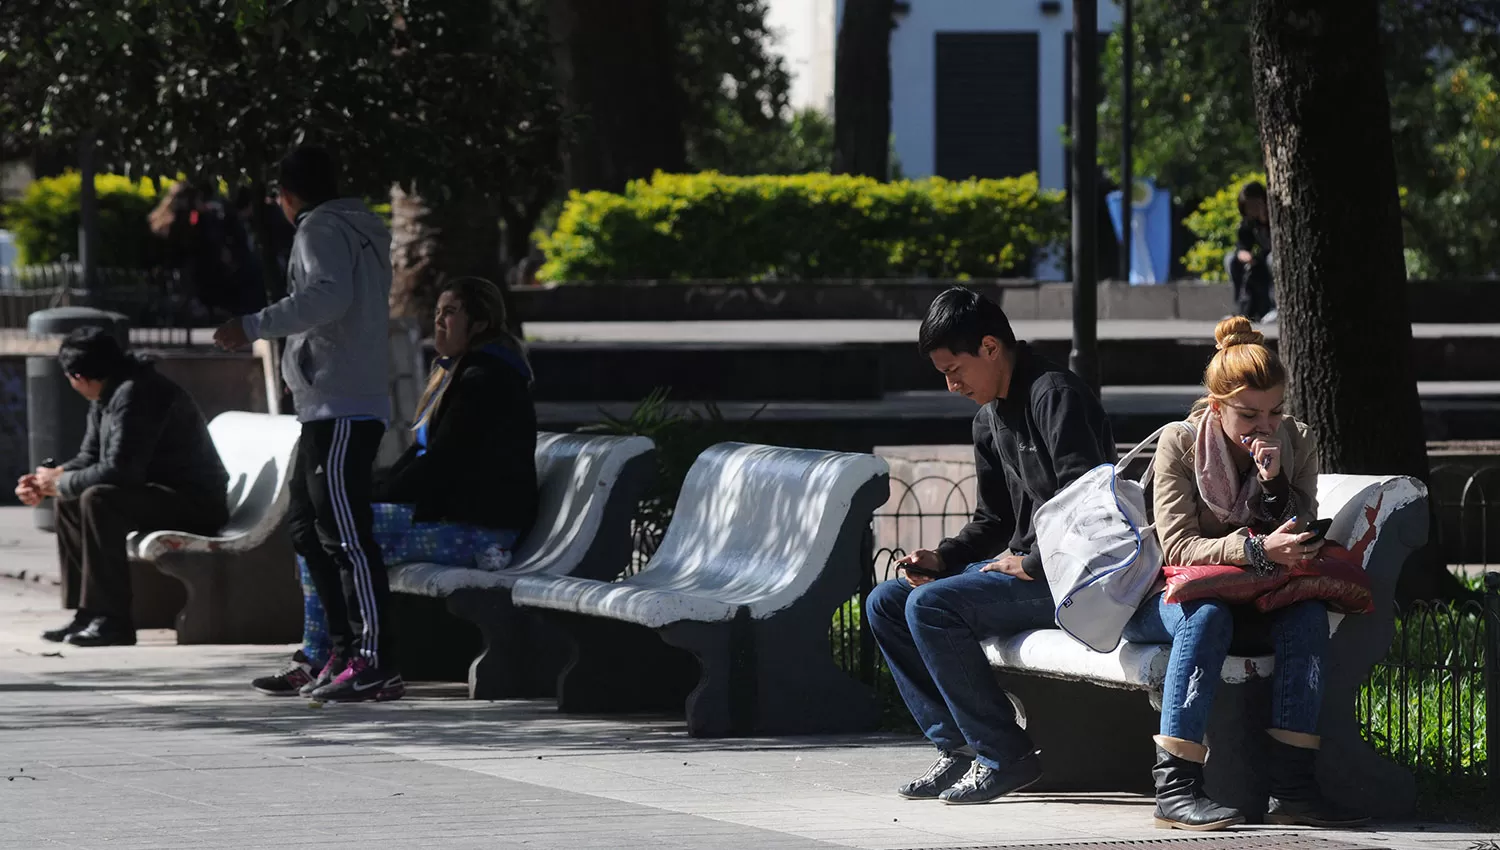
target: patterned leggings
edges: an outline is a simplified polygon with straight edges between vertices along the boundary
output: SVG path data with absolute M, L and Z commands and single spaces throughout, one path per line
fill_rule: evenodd
M 500 570 L 509 565 L 513 548 L 518 536 L 515 531 L 489 529 L 470 525 L 435 523 L 416 523 L 412 521 L 413 507 L 405 504 L 374 503 L 374 537 L 387 567 L 407 563 L 432 563 L 489 570 Z M 326 664 L 332 647 L 325 613 L 310 577 L 306 562 L 299 554 L 297 558 L 304 598 L 304 653 L 317 669 Z

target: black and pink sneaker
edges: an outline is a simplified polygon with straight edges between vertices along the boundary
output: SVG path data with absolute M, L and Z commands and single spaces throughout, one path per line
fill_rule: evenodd
M 310 697 L 314 691 L 331 683 L 340 674 L 344 671 L 348 663 L 336 654 L 332 654 L 319 673 L 308 682 L 300 687 L 298 694 L 303 697 Z
M 329 702 L 386 701 L 400 699 L 405 693 L 405 684 L 398 671 L 373 667 L 362 657 L 355 657 L 345 669 L 328 684 L 312 691 L 310 699 Z
M 299 649 L 294 655 L 288 665 L 275 675 L 258 678 L 252 681 L 252 687 L 260 693 L 272 696 L 296 696 L 302 687 L 314 680 L 312 661 Z

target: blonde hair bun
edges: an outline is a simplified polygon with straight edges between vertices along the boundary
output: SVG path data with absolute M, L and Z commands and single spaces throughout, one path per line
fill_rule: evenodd
M 1245 345 L 1263 345 L 1265 341 L 1264 334 L 1254 329 L 1249 319 L 1243 316 L 1233 316 L 1220 320 L 1215 329 L 1216 348 L 1221 351 L 1234 346 Z

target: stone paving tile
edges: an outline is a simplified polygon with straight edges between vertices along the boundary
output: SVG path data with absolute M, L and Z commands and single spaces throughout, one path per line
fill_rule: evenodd
M 899 800 L 891 789 L 928 765 L 932 749 L 911 737 L 822 736 L 788 739 L 692 740 L 677 717 L 567 717 L 545 702 L 469 702 L 458 685 L 421 685 L 415 698 L 388 705 L 311 709 L 304 703 L 256 698 L 243 683 L 284 660 L 286 647 L 177 647 L 168 632 L 148 635 L 144 646 L 87 651 L 68 648 L 57 658 L 33 635 L 59 619 L 54 596 L 7 594 L 0 583 L 0 778 L 24 771 L 33 778 L 0 783 L 0 850 L 61 847 L 201 848 L 338 847 L 369 841 L 398 847 L 583 848 L 662 850 L 731 847 L 756 850 L 954 848 L 984 844 L 1162 837 L 1150 827 L 1150 800 L 1130 795 L 1028 795 L 987 807 L 953 807 Z M 1419 832 L 1395 826 L 1362 836 L 1394 850 L 1460 850 L 1471 845 L 1472 832 Z

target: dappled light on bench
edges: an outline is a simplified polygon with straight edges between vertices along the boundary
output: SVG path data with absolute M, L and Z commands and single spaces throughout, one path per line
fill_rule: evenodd
M 426 563 L 397 564 L 389 569 L 392 592 L 446 600 L 448 611 L 478 627 L 484 639 L 484 651 L 468 666 L 470 696 L 480 700 L 551 694 L 560 659 L 553 639 L 515 611 L 511 604 L 511 587 L 526 575 L 580 576 L 608 580 L 624 571 L 631 558 L 630 520 L 643 493 L 655 475 L 655 448 L 648 438 L 539 433 L 535 455 L 539 493 L 537 521 L 521 541 L 507 569 L 493 572 L 470 567 Z M 409 630 L 409 643 L 422 640 L 422 629 Z M 421 677 L 421 669 L 407 669 L 407 677 Z M 421 659 L 423 652 L 409 652 L 407 658 Z M 437 645 L 430 651 L 441 653 L 445 648 Z
M 889 496 L 886 462 L 874 456 L 722 443 L 704 452 L 690 469 L 662 544 L 644 570 L 617 583 L 546 577 L 523 579 L 515 587 L 515 604 L 544 611 L 567 630 L 578 649 L 559 682 L 559 700 L 563 710 L 625 710 L 670 701 L 644 693 L 653 689 L 686 695 L 689 728 L 694 736 L 868 728 L 874 719 L 871 695 L 833 666 L 827 647 L 827 618 L 859 585 L 863 542 L 873 510 Z M 660 642 L 689 651 L 698 663 L 695 674 Z M 650 637 L 640 629 L 656 630 L 661 640 Z M 664 679 L 658 668 L 675 671 Z

